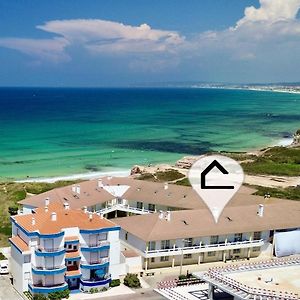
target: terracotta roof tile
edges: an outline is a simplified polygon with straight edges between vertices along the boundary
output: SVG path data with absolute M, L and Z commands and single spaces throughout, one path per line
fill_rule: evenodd
M 21 252 L 25 252 L 30 250 L 29 247 L 29 245 L 23 240 L 18 236 L 13 236 L 15 237 L 9 238 L 9 241 L 15 245 Z

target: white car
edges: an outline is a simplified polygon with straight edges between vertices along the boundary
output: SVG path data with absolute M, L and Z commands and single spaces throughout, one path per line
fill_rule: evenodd
M 7 274 L 9 273 L 8 268 L 8 262 L 6 261 L 0 261 L 0 274 L 2 275 Z

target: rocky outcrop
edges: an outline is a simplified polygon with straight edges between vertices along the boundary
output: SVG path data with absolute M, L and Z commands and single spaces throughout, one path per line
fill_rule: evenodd
M 201 156 L 186 156 L 182 158 L 176 162 L 175 166 L 180 169 L 190 169 L 190 168 L 194 162 L 198 160 Z
M 293 141 L 292 145 L 300 146 L 300 129 L 299 129 L 294 133 L 293 137 Z

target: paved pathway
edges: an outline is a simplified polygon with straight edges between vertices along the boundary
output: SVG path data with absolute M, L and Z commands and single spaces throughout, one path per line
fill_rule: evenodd
M 7 300 L 23 300 L 23 299 L 16 291 L 11 284 L 10 279 L 8 275 L 0 275 L 0 299 Z

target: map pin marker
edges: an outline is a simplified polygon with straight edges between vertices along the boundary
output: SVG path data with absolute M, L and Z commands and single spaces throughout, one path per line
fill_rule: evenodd
M 188 178 L 193 188 L 203 200 L 205 202 L 212 214 L 216 223 L 217 223 L 220 215 L 226 205 L 238 190 L 242 184 L 244 179 L 244 175 L 243 170 L 239 163 L 229 157 L 218 155 L 210 155 L 208 156 L 203 156 L 193 164 L 188 173 Z

